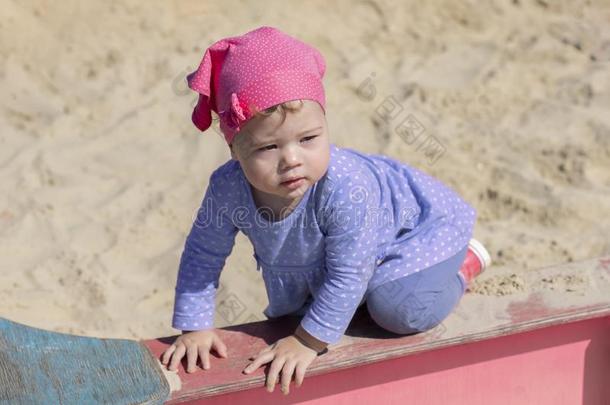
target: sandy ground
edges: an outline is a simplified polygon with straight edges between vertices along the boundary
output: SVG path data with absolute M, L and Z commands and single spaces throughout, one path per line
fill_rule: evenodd
M 471 294 L 502 295 L 523 287 L 520 277 L 533 268 L 610 254 L 610 1 L 527 1 L 463 2 L 315 1 L 299 3 L 272 1 L 264 3 L 179 1 L 63 2 L 0 0 L 0 316 L 51 330 L 103 337 L 148 338 L 177 333 L 170 325 L 177 268 L 184 241 L 213 169 L 230 158 L 225 142 L 213 130 L 201 135 L 189 120 L 195 97 L 184 85 L 185 75 L 196 68 L 205 48 L 221 37 L 238 35 L 262 25 L 273 25 L 320 48 L 328 65 L 325 80 L 331 136 L 336 144 L 399 158 L 437 177 L 458 191 L 480 212 L 474 235 L 490 250 L 495 265 L 473 285 Z M 250 242 L 241 233 L 221 277 L 216 322 L 218 327 L 260 319 L 267 300 L 260 274 L 255 271 Z M 396 128 L 408 116 L 421 126 L 417 140 L 403 136 Z M 400 113 L 384 121 L 377 112 L 392 101 Z M 557 288 L 568 288 L 580 279 L 576 273 L 557 279 Z M 421 145 L 435 142 L 442 152 L 431 157 Z

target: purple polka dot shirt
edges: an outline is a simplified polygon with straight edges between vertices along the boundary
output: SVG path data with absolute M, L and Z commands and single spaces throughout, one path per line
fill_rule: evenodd
M 256 208 L 249 184 L 237 160 L 229 160 L 213 172 L 202 203 L 187 239 L 181 258 L 176 287 L 172 327 L 182 330 L 203 330 L 213 328 L 215 298 L 221 271 L 233 247 L 237 231 L 242 231 L 252 243 L 257 266 L 262 275 L 269 302 L 263 313 L 269 318 L 302 311 L 301 326 L 314 337 L 329 344 L 339 342 L 358 306 L 364 302 L 367 293 L 384 283 L 426 269 L 458 253 L 471 239 L 477 212 L 452 189 L 433 177 L 411 166 L 382 155 L 368 154 L 331 144 L 331 157 L 328 169 L 324 176 L 308 189 L 296 208 L 281 220 L 271 222 Z

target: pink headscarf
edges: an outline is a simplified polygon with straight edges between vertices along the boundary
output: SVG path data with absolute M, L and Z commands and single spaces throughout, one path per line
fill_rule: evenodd
M 187 76 L 189 88 L 199 93 L 199 100 L 192 113 L 192 122 L 203 132 L 212 124 L 211 111 L 215 111 L 220 116 L 220 127 L 229 145 L 232 141 L 235 135 L 253 115 L 250 106 L 255 106 L 261 111 L 272 106 L 288 101 L 299 99 L 307 99 L 317 101 L 325 112 L 325 94 L 322 82 L 326 67 L 324 59 L 318 50 L 272 27 L 264 26 L 240 36 L 225 38 L 214 43 L 206 50 L 198 69 Z

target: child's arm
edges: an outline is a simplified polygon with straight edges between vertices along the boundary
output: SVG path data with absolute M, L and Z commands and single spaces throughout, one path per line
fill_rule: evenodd
M 377 231 L 378 225 L 374 217 L 380 204 L 380 189 L 376 179 L 372 173 L 353 172 L 346 175 L 340 184 L 333 184 L 333 190 L 324 213 L 324 217 L 320 226 L 325 236 L 325 246 L 327 275 L 315 298 L 294 334 L 279 340 L 272 345 L 262 350 L 246 368 L 243 372 L 248 373 L 262 365 L 272 361 L 267 379 L 267 390 L 272 392 L 280 374 L 284 393 L 288 393 L 289 385 L 294 372 L 297 386 L 301 385 L 306 369 L 327 346 L 339 340 L 350 322 L 364 294 L 374 270 Z
M 380 200 L 380 188 L 376 178 L 372 172 L 363 170 L 345 176 L 335 185 L 324 213 L 324 219 L 320 225 L 325 235 L 326 265 L 327 275 L 316 296 L 295 333 L 301 333 L 301 329 L 317 340 L 326 344 L 331 344 L 340 340 L 351 320 L 366 290 L 375 268 L 376 252 L 379 225 L 384 216 L 379 214 Z
M 213 321 L 215 306 L 215 298 L 221 271 L 224 266 L 226 259 L 232 250 L 238 229 L 234 225 L 225 211 L 220 209 L 216 193 L 216 176 L 212 174 L 206 193 L 186 241 L 184 250 L 181 257 L 176 286 L 172 327 L 181 330 L 195 331 L 213 328 Z

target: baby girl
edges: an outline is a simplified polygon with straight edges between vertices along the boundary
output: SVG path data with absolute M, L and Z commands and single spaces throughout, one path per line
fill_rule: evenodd
M 228 349 L 214 330 L 213 320 L 219 277 L 239 230 L 253 243 L 254 255 L 270 301 L 263 314 L 269 319 L 292 314 L 303 317 L 293 334 L 277 341 L 257 354 L 243 372 L 249 373 L 270 362 L 266 386 L 272 392 L 280 375 L 282 391 L 286 394 L 293 376 L 298 387 L 302 384 L 307 367 L 327 346 L 340 340 L 359 306 L 365 305 L 372 319 L 383 329 L 400 335 L 427 331 L 442 322 L 461 300 L 469 281 L 490 264 L 488 252 L 472 236 L 477 212 L 450 188 L 426 173 L 386 156 L 365 153 L 331 144 L 326 118 L 325 94 L 322 82 L 326 66 L 320 51 L 274 28 L 264 26 L 240 36 L 221 39 L 207 49 L 198 69 L 188 76 L 188 86 L 200 95 L 191 119 L 202 132 L 211 127 L 213 110 L 218 117 L 222 133 L 230 149 L 231 159 L 216 169 L 211 175 L 200 209 L 186 240 L 178 274 L 172 326 L 183 332 L 165 352 L 161 361 L 174 371 L 186 354 L 188 372 L 194 372 L 198 357 L 204 369 L 209 369 L 211 348 L 226 359 Z

